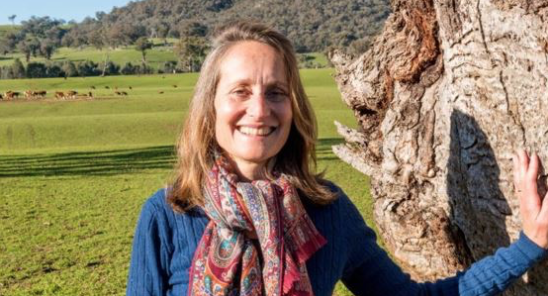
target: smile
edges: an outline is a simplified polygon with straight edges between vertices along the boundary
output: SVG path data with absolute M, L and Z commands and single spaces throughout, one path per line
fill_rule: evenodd
M 274 127 L 263 127 L 257 128 L 246 126 L 240 126 L 239 128 L 238 126 L 238 131 L 243 134 L 250 136 L 267 136 L 271 134 L 276 128 Z

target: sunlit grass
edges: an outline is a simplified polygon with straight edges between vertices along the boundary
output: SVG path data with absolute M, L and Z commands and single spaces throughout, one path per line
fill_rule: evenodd
M 123 77 L 20 80 L 0 81 L 0 91 L 8 90 L 43 89 L 49 92 L 47 100 L 0 102 L 0 267 L 0 295 L 124 295 L 134 227 L 142 204 L 149 196 L 168 182 L 174 161 L 174 145 L 182 120 L 187 112 L 196 74 L 183 75 L 129 76 Z M 342 102 L 331 76 L 333 69 L 302 70 L 303 79 L 318 118 L 319 131 L 318 152 L 318 170 L 326 170 L 326 177 L 340 186 L 353 200 L 368 222 L 372 225 L 371 202 L 368 191 L 368 179 L 335 157 L 331 150 L 331 146 L 342 141 L 335 131 L 333 119 L 355 126 L 352 113 Z M 80 92 L 94 91 L 97 98 L 61 101 L 53 100 L 51 91 L 74 89 Z M 129 92 L 127 98 L 113 95 L 113 86 Z M 350 295 L 343 287 L 337 287 L 336 295 Z

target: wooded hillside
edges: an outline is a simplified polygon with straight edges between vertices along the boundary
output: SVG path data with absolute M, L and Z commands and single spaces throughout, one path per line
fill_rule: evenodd
M 91 45 L 101 32 L 116 44 L 132 44 L 138 37 L 161 38 L 171 37 L 178 38 L 189 33 L 204 35 L 219 23 L 241 18 L 256 19 L 274 26 L 291 38 L 299 52 L 323 51 L 332 46 L 346 49 L 350 52 L 361 52 L 369 46 L 371 37 L 378 33 L 390 11 L 390 7 L 387 0 L 337 0 L 333 1 L 323 0 L 303 0 L 299 1 L 265 0 L 146 0 L 130 3 L 123 7 L 113 9 L 110 13 L 98 12 L 95 18 L 89 18 L 71 28 L 64 36 L 64 45 L 69 46 Z

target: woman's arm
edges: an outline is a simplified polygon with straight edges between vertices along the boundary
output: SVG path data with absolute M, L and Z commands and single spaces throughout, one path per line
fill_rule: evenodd
M 534 153 L 531 158 L 524 150 L 517 152 L 514 158 L 514 182 L 520 201 L 520 209 L 524 227 L 519 239 L 507 248 L 501 248 L 492 256 L 487 257 L 475 263 L 466 272 L 461 272 L 454 277 L 430 283 L 416 283 L 396 265 L 376 243 L 375 233 L 367 226 L 354 206 L 351 204 L 347 215 L 355 217 L 349 220 L 360 222 L 349 226 L 349 234 L 355 238 L 356 246 L 343 276 L 343 281 L 347 287 L 357 295 L 495 295 L 503 291 L 530 268 L 545 256 L 548 243 L 548 201 L 543 202 L 538 194 L 537 181 L 540 164 L 538 157 Z M 366 257 L 363 254 L 374 254 Z M 365 247 L 369 252 L 363 252 Z
M 410 295 L 451 296 L 455 295 L 479 296 L 496 295 L 507 288 L 518 278 L 544 256 L 545 250 L 539 247 L 522 233 L 519 239 L 507 248 L 501 248 L 492 256 L 487 257 L 473 264 L 468 270 L 453 277 L 430 283 L 417 283 L 411 280 L 410 276 L 403 272 L 376 243 L 376 237 L 372 230 L 368 228 L 363 247 L 369 248 L 368 253 L 374 255 L 362 259 L 357 253 L 352 260 L 357 261 L 362 260 L 359 264 L 346 271 L 342 281 L 356 295 Z
M 143 207 L 136 229 L 133 244 L 126 295 L 165 295 L 168 287 L 168 251 L 163 237 L 165 233 L 163 230 L 166 221 L 162 220 L 161 210 L 154 204 L 152 199 L 149 199 Z

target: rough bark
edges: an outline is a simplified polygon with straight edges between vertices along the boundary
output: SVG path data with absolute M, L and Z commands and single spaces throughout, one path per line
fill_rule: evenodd
M 511 180 L 511 155 L 514 150 L 521 147 L 538 151 L 542 161 L 548 164 L 548 0 L 392 0 L 393 12 L 370 50 L 354 60 L 336 52 L 330 57 L 337 68 L 336 78 L 344 101 L 353 110 L 360 130 L 353 130 L 337 123 L 339 132 L 347 142 L 332 148 L 338 156 L 371 178 L 371 193 L 374 199 L 374 215 L 381 235 L 386 245 L 405 270 L 418 280 L 429 280 L 452 275 L 517 238 L 521 227 L 518 203 Z M 506 295 L 548 295 L 548 272 L 539 267 L 508 291 Z M 545 192 L 546 174 L 539 179 L 540 190 Z

